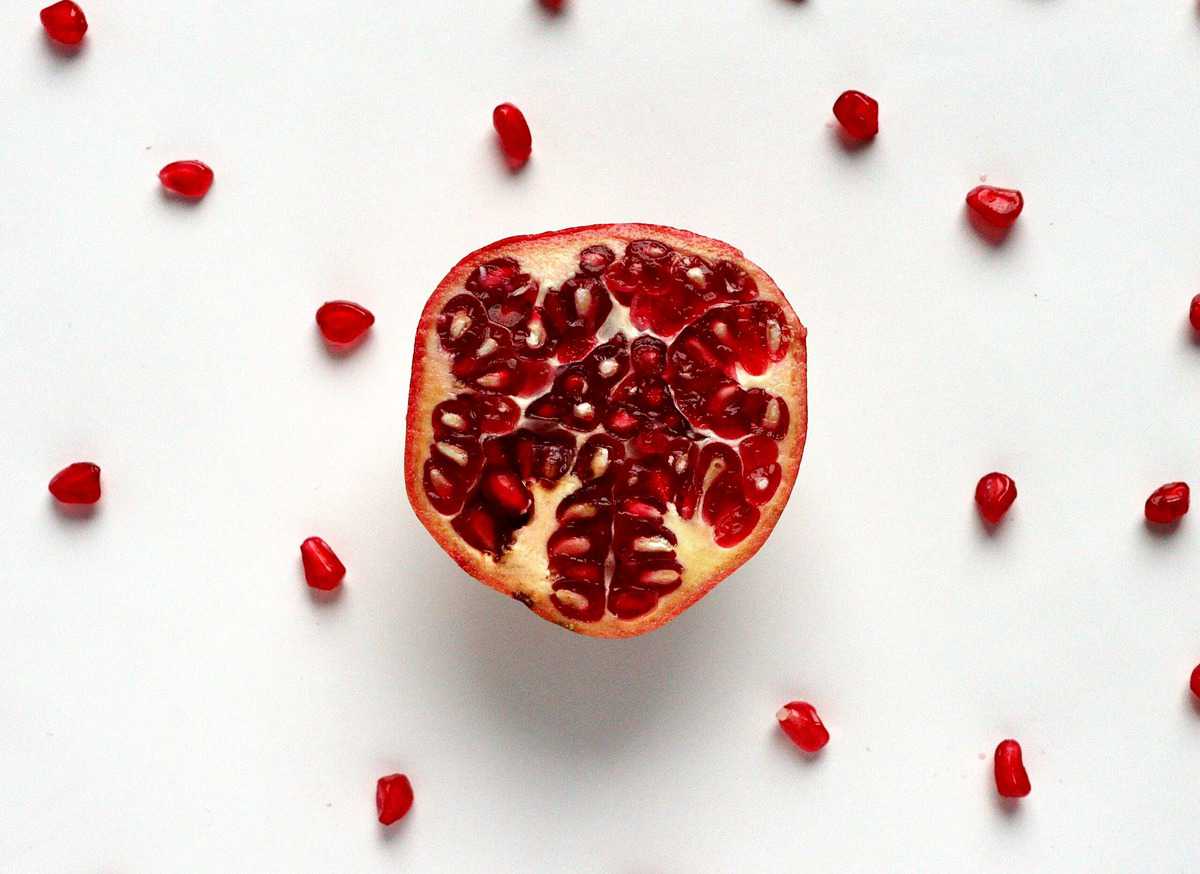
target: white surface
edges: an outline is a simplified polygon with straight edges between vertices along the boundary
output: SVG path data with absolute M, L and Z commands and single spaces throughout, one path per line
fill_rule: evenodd
M 528 2 L 89 2 L 87 49 L 66 59 L 44 44 L 34 2 L 2 0 L 0 196 L 0 483 L 0 870 L 20 872 L 685 872 L 782 871 L 1108 872 L 1193 870 L 1200 844 L 1200 713 L 1186 699 L 1187 674 L 1200 656 L 1198 518 L 1163 538 L 1144 529 L 1141 503 L 1158 483 L 1196 476 L 1200 351 L 1185 331 L 1186 302 L 1199 287 L 1194 187 L 1200 175 L 1200 30 L 1193 3 L 1036 1 L 571 0 L 571 14 L 552 22 Z M 642 639 L 608 643 L 572 636 L 465 578 L 415 522 L 403 493 L 400 465 L 412 329 L 426 295 L 462 253 L 504 235 L 616 219 L 672 223 L 738 244 L 780 282 L 810 330 L 811 433 L 797 491 L 774 537 L 753 562 L 673 625 Z M 981 177 L 1024 190 L 1028 209 L 1005 246 L 984 243 L 963 220 L 962 197 Z M 370 341 L 349 358 L 329 357 L 311 321 L 323 299 L 358 299 L 379 317 Z M 105 497 L 94 518 L 65 519 L 44 491 L 50 474 L 78 457 L 103 465 Z M 854 86 L 881 100 L 883 133 L 870 149 L 845 152 L 828 126 L 833 98 Z M 489 126 L 492 105 L 507 98 L 525 108 L 535 135 L 535 161 L 516 178 L 502 171 Z M 320 533 L 351 568 L 342 598 L 316 604 L 301 583 L 297 545 Z M 797 696 L 817 703 L 834 738 L 814 762 L 796 755 L 773 725 L 776 707 Z M 990 751 L 1008 735 L 1023 741 L 1034 793 L 1011 815 L 994 801 Z M 970 498 L 977 477 L 997 467 L 1016 477 L 1021 498 L 995 538 L 981 532 Z M 216 168 L 213 192 L 194 209 L 160 198 L 155 172 L 167 161 L 196 156 Z M 374 823 L 374 780 L 395 769 L 412 775 L 415 812 L 391 833 Z

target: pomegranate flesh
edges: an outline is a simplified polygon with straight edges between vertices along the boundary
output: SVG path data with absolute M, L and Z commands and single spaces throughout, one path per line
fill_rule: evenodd
M 418 328 L 409 401 L 405 469 L 410 502 L 428 531 L 469 574 L 570 630 L 601 637 L 631 636 L 656 628 L 682 612 L 756 552 L 777 522 L 794 483 L 806 439 L 806 332 L 775 282 L 730 245 L 683 231 L 652 225 L 598 225 L 499 241 L 464 258 L 430 296 Z

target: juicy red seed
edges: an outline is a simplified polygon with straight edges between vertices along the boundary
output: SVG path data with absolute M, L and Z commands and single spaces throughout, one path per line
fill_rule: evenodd
M 301 545 L 300 549 L 306 581 L 311 588 L 326 591 L 333 590 L 341 584 L 346 572 L 344 565 L 325 541 L 318 537 L 309 537 Z
M 320 331 L 328 342 L 336 344 L 349 344 L 359 339 L 373 324 L 375 319 L 372 313 L 360 305 L 349 301 L 338 300 L 324 303 L 317 311 L 316 320 Z
M 633 619 L 651 612 L 657 605 L 659 598 L 658 594 L 652 591 L 637 589 L 630 589 L 611 593 L 609 599 L 609 608 L 613 614 L 622 619 Z
M 201 198 L 209 191 L 214 179 L 214 174 L 211 168 L 198 160 L 186 160 L 171 163 L 162 168 L 159 174 L 160 181 L 165 189 L 179 196 L 196 199 Z
M 1023 209 L 1023 199 L 1021 191 L 983 186 L 978 186 L 970 191 L 966 197 L 966 203 L 973 213 L 986 224 L 1003 229 L 1012 226 Z
M 385 825 L 391 825 L 405 816 L 413 805 L 414 795 L 410 780 L 406 775 L 397 773 L 380 778 L 377 783 L 376 803 L 379 822 Z
M 1147 500 L 1145 504 L 1145 518 L 1154 524 L 1167 524 L 1177 522 L 1188 512 L 1190 500 L 1190 491 L 1188 485 L 1182 482 L 1172 482 L 1164 485 L 1155 490 Z
M 1200 294 L 1196 294 L 1191 301 L 1189 311 L 1189 320 L 1194 330 L 1200 332 Z
M 878 132 L 878 102 L 862 92 L 850 90 L 840 95 L 833 106 L 833 113 L 847 133 L 854 139 L 865 140 L 873 138 Z
M 557 13 L 562 11 L 565 0 L 539 0 L 541 6 L 551 12 Z
M 785 734 L 800 748 L 806 752 L 815 753 L 824 747 L 829 742 L 829 733 L 812 704 L 800 701 L 792 701 L 783 706 L 777 713 L 776 717 Z
M 77 462 L 68 466 L 55 475 L 49 482 L 49 491 L 59 502 L 67 504 L 95 504 L 101 496 L 100 477 L 100 468 L 91 462 Z
M 530 157 L 532 145 L 531 133 L 525 118 L 520 109 L 510 103 L 503 103 L 496 107 L 493 114 L 493 123 L 499 137 L 501 147 L 511 167 L 515 169 L 524 165 Z
M 1031 790 L 1030 782 L 1022 760 L 1022 753 L 1020 745 L 1016 740 L 1005 739 L 996 747 L 994 758 L 994 771 L 997 790 L 1001 796 L 1008 798 L 1018 798 L 1027 796 Z
M 979 480 L 975 492 L 975 499 L 981 516 L 990 524 L 998 524 L 1018 496 L 1015 482 L 1008 476 L 1002 473 L 994 472 L 986 475 Z
M 48 36 L 55 41 L 67 45 L 75 45 L 81 42 L 87 30 L 88 25 L 82 9 L 75 3 L 70 0 L 62 0 L 41 10 L 40 15 L 43 26 Z
M 1193 670 L 1190 677 L 1190 689 L 1193 695 L 1198 699 L 1200 699 L 1200 665 L 1197 665 Z

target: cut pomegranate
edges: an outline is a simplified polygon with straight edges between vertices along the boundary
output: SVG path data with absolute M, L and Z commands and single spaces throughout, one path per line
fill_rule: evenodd
M 372 313 L 360 305 L 349 301 L 338 300 L 324 303 L 316 312 L 316 321 L 320 331 L 327 342 L 337 345 L 347 345 L 356 342 L 374 323 L 375 319 Z
M 967 194 L 966 203 L 974 215 L 980 220 L 991 227 L 1002 229 L 1010 228 L 1023 210 L 1023 198 L 1020 191 L 986 186 L 977 186 Z
M 66 504 L 95 504 L 101 497 L 100 468 L 92 462 L 76 462 L 68 466 L 56 474 L 49 482 L 49 491 L 60 502 Z
M 975 499 L 980 515 L 989 523 L 994 525 L 999 523 L 1017 498 L 1017 491 L 1014 481 L 1004 473 L 992 472 L 979 479 L 975 493 Z
M 406 775 L 397 773 L 380 778 L 377 783 L 376 804 L 379 823 L 390 826 L 405 816 L 413 806 L 414 796 L 410 780 Z
M 41 10 L 40 17 L 47 35 L 56 42 L 66 45 L 78 45 L 83 39 L 88 27 L 87 21 L 81 8 L 70 0 L 61 0 Z
M 1158 524 L 1168 524 L 1177 522 L 1189 511 L 1190 493 L 1188 485 L 1182 482 L 1173 482 L 1161 486 L 1152 493 L 1145 503 L 1145 516 L 1148 521 Z
M 997 790 L 1000 795 L 1007 798 L 1019 798 L 1027 796 L 1031 790 L 1030 781 L 1023 763 L 1021 745 L 1015 740 L 1007 739 L 1000 742 L 995 751 L 994 758 L 994 771 Z
M 324 540 L 318 537 L 308 537 L 302 544 L 300 548 L 303 566 L 307 584 L 312 588 L 324 591 L 330 591 L 340 586 L 347 569 L 334 552 Z
M 801 749 L 810 753 L 817 752 L 829 742 L 829 733 L 813 706 L 807 702 L 793 701 L 784 706 L 775 714 L 780 726 L 790 739 Z
M 833 107 L 833 113 L 847 134 L 852 138 L 858 140 L 869 140 L 878 134 L 878 102 L 862 92 L 850 90 L 840 94 Z
M 501 148 L 511 169 L 518 169 L 528 161 L 531 154 L 532 144 L 531 132 L 524 116 L 520 109 L 510 103 L 504 103 L 495 107 L 493 114 L 493 124 L 498 135 Z
M 171 163 L 161 169 L 159 175 L 161 183 L 166 190 L 179 196 L 191 199 L 201 199 L 210 189 L 214 179 L 214 174 L 211 168 L 198 160 L 185 160 Z
M 558 624 L 595 637 L 631 636 L 656 628 L 683 611 L 754 554 L 773 528 L 790 494 L 802 456 L 807 424 L 805 330 L 772 279 L 725 243 L 654 225 L 599 225 L 500 241 L 463 259 L 433 293 L 419 323 L 409 404 L 405 476 L 412 506 L 437 541 L 467 572 Z

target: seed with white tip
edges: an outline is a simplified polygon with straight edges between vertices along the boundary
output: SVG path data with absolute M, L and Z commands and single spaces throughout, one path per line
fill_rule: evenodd
M 441 454 L 459 466 L 464 466 L 468 463 L 469 455 L 466 450 L 456 445 L 445 442 L 437 442 L 435 447 Z
M 574 413 L 577 418 L 587 420 L 592 418 L 595 412 L 594 406 L 590 403 L 586 402 L 581 402 L 574 405 Z
M 773 355 L 779 351 L 781 344 L 781 329 L 779 324 L 773 320 L 767 322 L 767 343 L 769 352 Z
M 588 608 L 589 604 L 588 599 L 584 596 L 569 589 L 560 589 L 554 593 L 560 603 L 571 609 L 582 611 Z
M 562 513 L 561 522 L 568 522 L 577 521 L 594 518 L 597 511 L 595 505 L 584 503 L 571 506 Z
M 507 374 L 503 371 L 494 371 L 483 375 L 476 380 L 479 385 L 485 388 L 500 388 L 506 384 L 508 379 Z
M 496 340 L 492 337 L 487 337 L 478 347 L 475 354 L 480 358 L 484 358 L 490 356 L 499 348 Z
M 609 463 L 609 450 L 605 447 L 599 447 L 595 452 L 591 461 L 591 471 L 594 479 L 604 475 L 607 470 Z
M 704 284 L 705 276 L 703 269 L 697 266 L 689 269 L 686 273 L 687 278 L 694 286 L 700 286 Z
M 636 537 L 632 544 L 634 551 L 641 552 L 671 552 L 674 548 L 670 541 L 661 536 Z
M 554 554 L 572 557 L 577 557 L 586 554 L 591 548 L 590 540 L 586 537 L 582 536 L 571 536 L 560 541 L 551 549 Z
M 467 429 L 467 422 L 461 415 L 451 412 L 443 412 L 441 416 L 441 420 L 444 425 L 454 430 L 462 431 Z
M 770 429 L 774 429 L 780 424 L 781 418 L 781 411 L 778 398 L 772 398 L 767 404 L 764 412 L 763 421 L 764 426 Z
M 454 489 L 453 484 L 442 472 L 435 467 L 431 466 L 429 470 L 430 481 L 435 491 L 439 495 L 443 497 L 448 497 L 453 494 Z
M 576 313 L 582 317 L 588 315 L 592 304 L 592 296 L 590 288 L 585 285 L 579 285 L 574 292 L 574 298 Z
M 598 365 L 598 372 L 603 378 L 608 378 L 614 375 L 618 371 L 619 366 L 616 360 L 609 358 L 601 360 Z
M 679 572 L 673 569 L 660 569 L 646 571 L 641 574 L 640 581 L 645 584 L 654 585 L 663 585 L 677 582 L 680 578 Z
M 472 320 L 470 316 L 464 313 L 460 312 L 453 316 L 449 329 L 450 337 L 455 340 L 459 339 L 462 335 L 472 324 Z
M 540 322 L 535 321 L 530 323 L 525 341 L 527 346 L 531 348 L 540 348 L 544 341 L 544 333 Z

